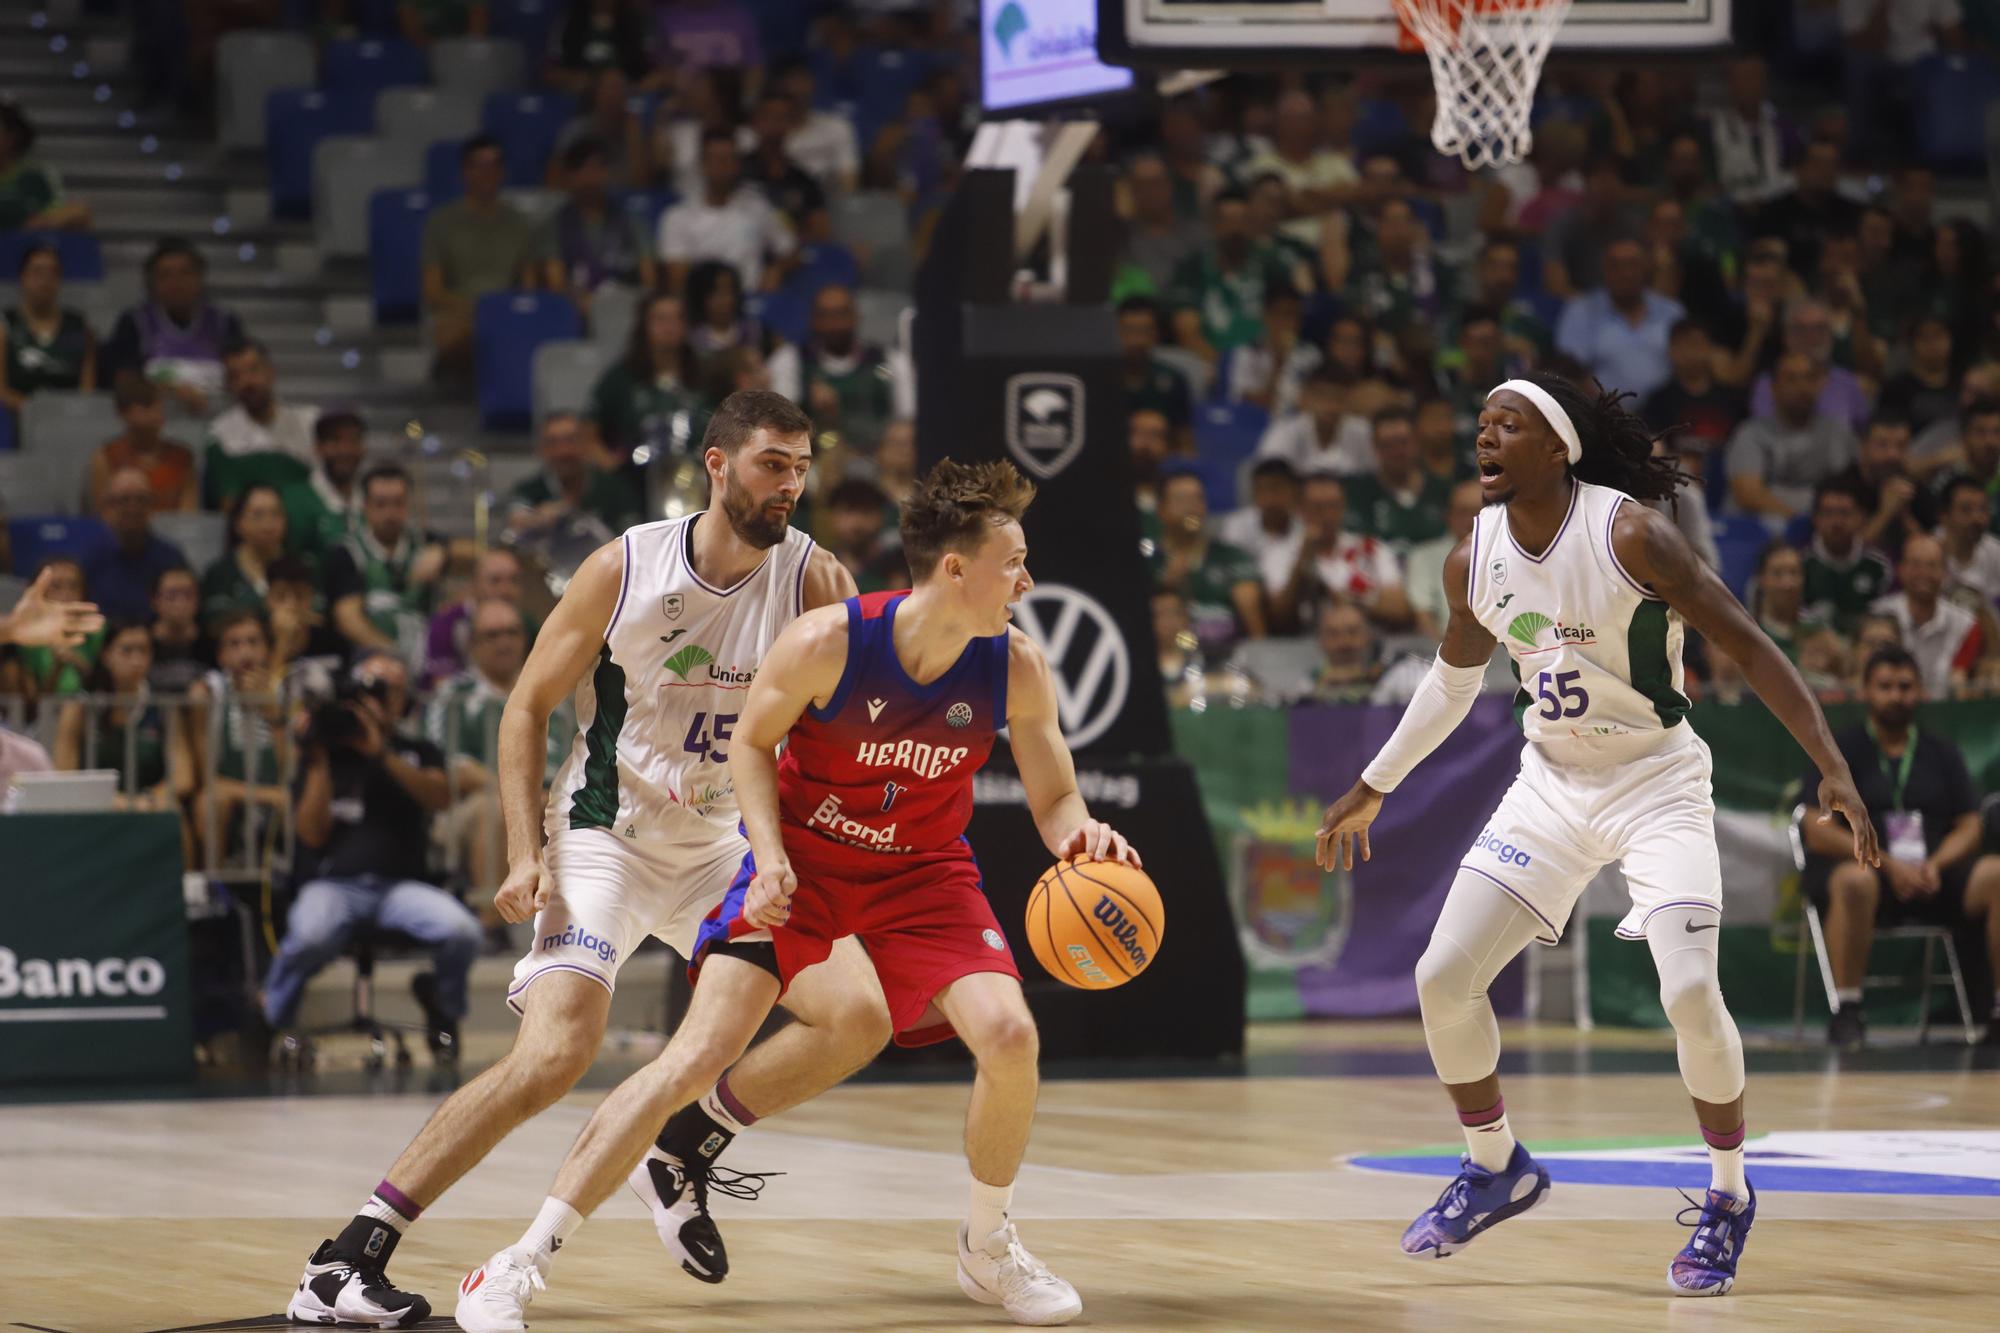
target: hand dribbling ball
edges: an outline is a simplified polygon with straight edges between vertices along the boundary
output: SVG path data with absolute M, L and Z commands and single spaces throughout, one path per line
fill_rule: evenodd
M 1164 911 L 1158 889 L 1144 871 L 1121 862 L 1098 860 L 1086 854 L 1057 864 L 1041 877 L 1031 894 L 1026 913 L 1026 934 L 1037 960 L 1054 978 L 1079 989 L 1102 990 L 1120 986 L 1142 972 L 1156 955 L 1164 933 Z

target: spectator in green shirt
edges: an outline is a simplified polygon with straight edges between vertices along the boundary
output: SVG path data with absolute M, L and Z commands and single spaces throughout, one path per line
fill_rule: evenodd
M 1518 295 L 1520 283 L 1520 251 L 1517 243 L 1507 239 L 1491 240 L 1480 253 L 1474 267 L 1469 306 L 1482 306 L 1498 312 L 1506 358 L 1532 367 L 1553 351 L 1553 334 L 1528 301 Z
M 1192 448 L 1193 391 L 1185 374 L 1158 358 L 1156 351 L 1160 341 L 1161 306 L 1149 297 L 1135 296 L 1118 303 L 1117 324 L 1121 350 L 1121 380 L 1125 391 L 1127 411 L 1154 410 L 1164 414 L 1175 435 L 1176 447 L 1186 451 Z
M 533 224 L 499 196 L 505 177 L 504 154 L 498 139 L 481 133 L 466 141 L 459 155 L 464 196 L 433 211 L 425 224 L 422 253 L 425 303 L 433 315 L 438 358 L 445 369 L 461 374 L 470 369 L 474 309 L 480 296 L 513 286 L 526 259 Z
M 899 542 L 885 541 L 889 504 L 879 488 L 866 479 L 851 476 L 832 488 L 825 501 L 827 514 L 824 544 L 854 576 L 858 590 L 863 593 L 908 588 L 911 581 Z
M 285 484 L 281 489 L 288 520 L 288 544 L 295 551 L 321 564 L 326 553 L 356 533 L 361 523 L 361 499 L 357 483 L 365 455 L 365 424 L 358 414 L 348 409 L 321 414 L 314 423 L 314 464 L 306 479 Z
M 1820 484 L 1814 495 L 1812 513 L 1812 538 L 1803 561 L 1803 602 L 1812 616 L 1850 634 L 1860 618 L 1890 586 L 1893 571 L 1882 555 L 1867 548 L 1860 536 L 1869 510 L 1851 482 L 1836 477 Z
M 0 100 L 0 231 L 62 229 L 87 230 L 91 224 L 90 211 L 85 203 L 65 199 L 60 178 L 52 168 L 29 156 L 36 138 L 36 130 L 18 103 Z
M 1160 586 L 1185 597 L 1196 635 L 1210 660 L 1220 660 L 1240 639 L 1265 637 L 1266 629 L 1262 587 L 1256 562 L 1249 554 L 1210 536 L 1207 525 L 1208 507 L 1203 483 L 1197 474 L 1183 465 L 1165 469 L 1159 499 L 1160 540 L 1149 562 Z
M 287 513 L 280 490 L 267 482 L 252 483 L 237 494 L 229 513 L 228 549 L 206 570 L 201 584 L 202 618 L 212 634 L 223 617 L 238 610 L 265 614 L 271 565 L 285 554 L 288 540 Z
M 855 293 L 842 283 L 828 283 L 816 292 L 811 302 L 809 333 L 803 344 L 779 346 L 770 356 L 768 366 L 772 389 L 803 407 L 812 416 L 818 436 L 832 435 L 868 455 L 873 452 L 894 409 L 893 368 L 886 348 L 861 340 Z
M 1211 238 L 1177 268 L 1168 297 L 1178 344 L 1213 364 L 1234 347 L 1258 342 L 1263 335 L 1261 315 L 1266 292 L 1273 284 L 1291 284 L 1291 268 L 1273 249 L 1257 245 L 1252 236 L 1249 202 L 1243 190 L 1231 188 L 1219 192 L 1211 205 Z
M 1420 466 L 1412 414 L 1406 408 L 1390 407 L 1376 413 L 1372 421 L 1376 470 L 1356 475 L 1348 483 L 1348 522 L 1354 530 L 1381 540 L 1394 551 L 1399 561 L 1406 558 L 1411 548 L 1446 534 L 1451 500 L 1451 485 Z
M 702 377 L 699 362 L 690 342 L 685 307 L 680 297 L 654 293 L 637 310 L 624 356 L 604 372 L 593 388 L 587 412 L 605 450 L 621 459 L 629 459 L 637 446 L 650 445 L 653 451 L 695 452 L 701 440 L 694 432 L 703 415 L 700 388 Z
M 593 523 L 602 529 L 599 540 L 608 540 L 641 520 L 643 502 L 627 481 L 592 464 L 583 420 L 574 413 L 557 412 L 544 419 L 538 448 L 542 469 L 518 483 L 508 495 L 507 539 L 516 542 L 554 539 L 573 530 L 578 523 Z
M 1797 664 L 1800 648 L 1806 641 L 1830 628 L 1826 621 L 1814 615 L 1805 604 L 1804 558 L 1797 549 L 1780 538 L 1772 540 L 1761 552 L 1747 601 L 1761 628 L 1789 659 Z
M 18 413 L 28 395 L 45 390 L 90 391 L 96 388 L 96 340 L 80 312 L 61 306 L 61 266 L 56 250 L 46 245 L 33 245 L 24 252 L 18 270 L 20 303 L 5 310 L 5 354 L 0 363 L 0 404 Z

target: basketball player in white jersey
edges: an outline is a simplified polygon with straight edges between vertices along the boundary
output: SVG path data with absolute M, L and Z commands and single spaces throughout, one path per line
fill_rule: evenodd
M 429 1301 L 394 1287 L 384 1271 L 399 1239 L 418 1216 L 516 1127 L 566 1093 L 591 1065 L 602 1037 L 618 969 L 648 934 L 691 957 L 699 924 L 721 901 L 746 852 L 727 760 L 734 725 L 759 660 L 782 629 L 805 610 L 837 603 L 856 593 L 851 575 L 789 522 L 811 463 L 811 421 L 781 395 L 755 391 L 733 394 L 718 410 L 703 441 L 713 507 L 694 516 L 637 526 L 595 552 L 574 577 L 541 632 L 508 702 L 499 731 L 500 788 L 511 868 L 494 901 L 508 922 L 534 920 L 534 936 L 506 997 L 523 1021 L 510 1053 L 443 1103 L 345 1229 L 313 1254 L 287 1309 L 294 1321 L 406 1328 L 429 1316 Z M 744 1124 L 812 1097 L 868 1063 L 891 1035 L 885 999 L 864 951 L 850 938 L 795 983 L 785 1003 L 798 1020 L 752 1050 L 699 1102 L 675 1117 L 658 1142 L 670 1159 L 633 1178 L 667 1247 L 693 1277 L 721 1282 L 728 1262 L 706 1206 L 708 1188 L 753 1195 L 760 1178 L 716 1176 L 713 1157 Z M 541 782 L 549 714 L 573 689 L 580 731 L 571 755 L 544 799 Z
M 1680 476 L 1671 461 L 1652 457 L 1654 438 L 1611 392 L 1596 397 L 1555 376 L 1537 376 L 1493 389 L 1481 416 L 1476 455 L 1486 508 L 1444 564 L 1450 618 L 1436 662 L 1394 733 L 1352 788 L 1328 809 L 1317 839 L 1320 865 L 1350 868 L 1386 795 L 1466 717 L 1496 642 L 1507 647 L 1522 685 L 1523 769 L 1464 858 L 1416 974 L 1427 1044 L 1464 1127 L 1468 1148 L 1460 1175 L 1403 1235 L 1402 1250 L 1413 1257 L 1443 1258 L 1547 1196 L 1549 1177 L 1512 1135 L 1499 1089 L 1499 1033 L 1486 988 L 1528 942 L 1556 943 L 1578 897 L 1600 866 L 1620 861 L 1633 903 L 1616 933 L 1647 943 L 1657 968 L 1665 1011 L 1676 1033 L 1679 1065 L 1712 1159 L 1711 1188 L 1682 1218 L 1695 1231 L 1668 1270 L 1676 1294 L 1723 1295 L 1731 1288 L 1756 1201 L 1744 1171 L 1743 1048 L 1718 986 L 1717 955 L 1721 901 L 1708 750 L 1687 724 L 1681 656 L 1683 621 L 1742 666 L 1745 677 L 1826 776 L 1817 793 L 1821 821 L 1838 809 L 1854 828 L 1854 856 L 1865 864 L 1879 861 L 1875 832 L 1818 706 L 1793 667 L 1664 516 L 1639 501 L 1671 499 Z

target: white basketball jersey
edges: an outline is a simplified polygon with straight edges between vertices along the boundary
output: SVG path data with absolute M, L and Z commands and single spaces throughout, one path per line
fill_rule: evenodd
M 1609 738 L 1660 733 L 1679 724 L 1690 703 L 1683 694 L 1682 620 L 1665 602 L 1642 588 L 1620 565 L 1611 545 L 1611 527 L 1619 505 L 1637 502 L 1616 489 L 1577 482 L 1565 520 L 1545 553 L 1530 556 L 1515 542 L 1505 505 L 1486 508 L 1475 522 L 1468 596 L 1473 614 L 1508 651 L 1523 690 L 1516 703 L 1527 739 L 1544 744 L 1557 743 L 1567 759 L 1596 739 L 1607 751 L 1630 748 Z
M 790 528 L 757 569 L 726 590 L 710 586 L 693 570 L 692 541 L 697 515 L 636 526 L 624 533 L 624 585 L 596 663 L 575 692 L 578 736 L 550 791 L 548 828 L 608 828 L 619 837 L 694 842 L 736 832 L 737 804 L 727 761 L 733 730 L 759 662 L 779 633 L 802 609 L 804 573 L 814 542 L 802 532 Z

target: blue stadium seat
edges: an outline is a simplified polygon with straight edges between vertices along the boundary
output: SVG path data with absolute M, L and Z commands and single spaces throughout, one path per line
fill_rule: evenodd
M 815 15 L 814 11 L 822 7 L 813 0 L 761 0 L 752 7 L 768 66 L 793 57 L 804 51 Z
M 535 188 L 544 185 L 549 161 L 562 130 L 578 113 L 577 99 L 565 94 L 500 92 L 489 96 L 484 106 L 483 127 L 501 142 L 507 165 L 507 185 L 519 188 Z
M 1269 424 L 1269 415 L 1265 410 L 1249 403 L 1210 402 L 1197 407 L 1193 423 L 1193 432 L 1198 458 L 1226 465 L 1231 471 L 1233 489 L 1233 471 L 1239 463 L 1253 454 Z
M 18 450 L 18 427 L 15 415 L 11 410 L 0 408 L 0 453 L 13 452 Z
M 1352 139 L 1357 155 L 1394 151 L 1411 137 L 1411 128 L 1399 105 L 1393 101 L 1379 98 L 1362 98 L 1356 102 Z
M 55 556 L 84 557 L 108 539 L 108 531 L 99 519 L 82 516 L 43 515 L 13 518 L 7 523 L 16 569 L 32 572 L 42 560 Z
M 422 306 L 422 245 L 424 228 L 432 203 L 425 191 L 387 189 L 375 191 L 370 200 L 369 227 L 370 269 L 375 322 L 384 325 L 405 325 L 417 322 Z
M 1238 507 L 1237 465 L 1213 458 L 1199 457 L 1187 464 L 1202 480 L 1209 511 L 1213 515 L 1220 516 Z
M 0 280 L 12 283 L 19 271 L 21 258 L 29 248 L 40 245 L 53 246 L 57 252 L 65 282 L 102 282 L 107 274 L 99 239 L 94 233 L 71 231 L 0 232 Z
M 426 154 L 424 180 L 425 190 L 434 204 L 443 204 L 457 198 L 463 191 L 460 164 L 463 140 L 442 140 L 431 143 Z
M 789 342 L 797 344 L 803 343 L 809 333 L 810 295 L 806 290 L 789 284 L 761 298 L 757 318 L 764 327 Z
M 2000 96 L 2000 68 L 1982 56 L 1949 55 L 1928 57 L 1918 62 L 1913 80 L 1918 154 L 1923 162 L 1936 169 L 1957 172 L 1980 172 L 1986 160 L 1985 107 Z
M 879 128 L 902 117 L 909 95 L 931 71 L 932 65 L 924 52 L 883 48 L 868 51 L 859 62 L 861 82 L 855 101 L 854 119 L 861 144 L 870 145 Z
M 479 300 L 475 313 L 476 394 L 482 425 L 491 430 L 526 431 L 532 418 L 533 365 L 536 349 L 548 341 L 581 338 L 583 324 L 574 304 L 564 296 L 526 291 L 506 291 L 487 294 Z
M 529 54 L 531 64 L 538 63 L 541 55 L 548 47 L 552 30 L 564 7 L 562 0 L 489 0 L 489 34 L 498 37 L 510 37 L 520 41 Z
M 367 135 L 373 132 L 375 91 L 354 89 L 340 92 L 289 89 L 272 92 L 266 100 L 267 139 L 266 146 L 273 216 L 285 219 L 303 219 L 311 217 L 313 155 L 319 140 L 332 135 Z
M 391 87 L 427 85 L 430 81 L 428 63 L 422 51 L 402 38 L 360 38 L 334 41 L 327 45 L 323 56 L 322 87 L 328 91 L 364 90 L 372 94 Z
M 1725 515 L 1714 519 L 1713 528 L 1721 561 L 1720 577 L 1738 598 L 1745 596 L 1748 584 L 1754 575 L 1758 556 L 1773 536 L 1760 519 L 1744 515 Z
M 659 220 L 665 211 L 679 201 L 678 193 L 669 189 L 647 191 L 631 191 L 621 194 L 618 203 L 641 231 L 649 246 L 656 244 Z

